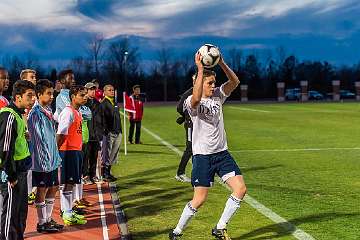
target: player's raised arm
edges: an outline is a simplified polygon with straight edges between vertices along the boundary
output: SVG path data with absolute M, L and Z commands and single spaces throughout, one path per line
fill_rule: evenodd
M 194 110 L 197 107 L 200 102 L 202 96 L 203 84 L 203 72 L 204 68 L 201 62 L 201 58 L 202 58 L 201 54 L 198 51 L 195 55 L 195 63 L 197 67 L 197 76 L 194 84 L 192 97 L 191 98 L 191 106 Z
M 219 63 L 220 66 L 225 73 L 228 79 L 228 80 L 224 85 L 223 90 L 226 96 L 229 96 L 232 92 L 238 85 L 240 82 L 238 78 L 231 68 L 225 63 L 222 56 L 221 57 Z

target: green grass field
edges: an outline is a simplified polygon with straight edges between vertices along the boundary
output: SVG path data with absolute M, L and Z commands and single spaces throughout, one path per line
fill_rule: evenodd
M 323 103 L 309 104 L 224 104 L 224 115 L 229 149 L 243 172 L 248 189 L 248 194 L 267 207 L 316 239 L 360 239 L 360 105 L 356 103 Z M 174 179 L 180 156 L 143 130 L 142 135 L 143 145 L 128 145 L 128 156 L 122 154 L 118 165 L 114 170 L 120 177 L 117 183 L 119 187 L 119 197 L 129 221 L 129 229 L 134 239 L 167 239 L 168 231 L 175 226 L 184 206 L 192 197 L 192 188 L 190 184 L 180 183 Z M 273 222 L 246 203 L 243 203 L 240 209 L 234 217 L 228 227 L 232 239 L 295 239 L 292 232 Z M 182 239 L 211 239 L 210 230 L 217 223 L 230 192 L 217 182 L 210 192 L 208 200 L 188 226 Z M 177 116 L 175 106 L 157 107 L 146 106 L 143 126 L 156 134 L 182 151 L 184 150 L 184 128 L 174 123 Z M 191 176 L 191 163 L 187 169 L 187 175 Z

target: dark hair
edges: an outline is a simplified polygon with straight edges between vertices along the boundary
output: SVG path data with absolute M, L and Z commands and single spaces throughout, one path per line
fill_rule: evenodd
M 4 74 L 9 72 L 3 67 L 0 67 L 0 74 Z
M 66 78 L 64 77 L 68 74 L 73 74 L 73 70 L 71 69 L 64 69 L 66 70 L 62 70 L 59 74 L 59 79 L 60 81 L 64 79 Z
M 206 77 L 212 76 L 216 77 L 216 73 L 213 71 L 208 69 L 204 69 L 203 71 L 203 75 L 204 79 Z M 197 71 L 192 77 L 193 79 L 193 81 L 195 81 L 197 77 L 198 73 Z
M 135 85 L 132 87 L 133 91 L 137 88 L 140 88 L 140 85 L 136 84 L 138 85 Z
M 19 80 L 15 82 L 13 86 L 12 96 L 15 101 L 17 95 L 21 95 L 22 96 L 28 89 L 34 90 L 35 87 L 34 84 L 29 81 L 21 80 Z
M 52 88 L 54 87 L 52 82 L 47 79 L 40 79 L 37 83 L 35 87 L 36 96 L 38 96 L 42 94 L 47 90 L 45 89 Z
M 79 93 L 77 92 L 84 91 L 85 89 L 85 87 L 80 85 L 74 85 L 76 86 L 72 86 L 70 89 L 69 95 L 70 99 L 71 101 L 72 99 L 73 94 L 75 96 Z

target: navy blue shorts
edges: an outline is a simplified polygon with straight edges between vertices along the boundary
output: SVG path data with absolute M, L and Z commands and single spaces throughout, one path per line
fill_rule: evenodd
M 69 151 L 59 151 L 59 153 L 62 159 L 61 176 L 61 184 L 80 184 L 81 182 L 82 165 L 83 159 L 83 155 L 82 151 L 79 151 L 71 150 Z
M 60 185 L 59 184 L 58 169 L 56 169 L 50 172 L 40 172 L 32 171 L 32 186 L 39 187 L 43 187 L 47 188 Z
M 230 154 L 227 150 L 221 152 L 207 155 L 203 155 L 197 154 L 192 157 L 192 164 L 193 166 L 192 171 L 191 182 L 194 187 L 199 187 L 197 186 L 206 187 L 211 187 L 214 182 L 215 173 L 225 182 L 231 177 L 238 175 L 242 175 L 240 169 Z

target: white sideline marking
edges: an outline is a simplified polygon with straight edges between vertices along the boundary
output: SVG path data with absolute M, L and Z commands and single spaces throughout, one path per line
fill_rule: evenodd
M 98 194 L 99 196 L 99 201 L 101 213 L 101 220 L 104 240 L 109 240 L 108 231 L 108 229 L 106 221 L 106 214 L 103 202 L 103 198 L 101 186 L 101 183 L 97 183 Z
M 257 112 L 266 113 L 270 113 L 271 111 L 262 110 L 254 109 L 250 108 L 240 107 L 229 106 L 228 108 L 236 109 L 239 110 L 250 111 Z
M 238 153 L 247 152 L 291 152 L 310 151 L 322 151 L 341 150 L 360 150 L 360 147 L 346 148 L 347 147 L 340 148 L 342 147 L 338 147 L 333 148 L 313 148 L 295 149 L 258 149 L 238 150 L 229 151 L 232 152 Z
M 283 218 L 253 198 L 248 194 L 245 195 L 244 201 L 247 203 L 259 212 L 276 223 L 279 224 L 281 223 L 281 227 L 282 227 L 287 231 L 292 231 L 292 235 L 296 238 L 300 240 L 315 240 L 312 236 L 300 229 Z M 180 156 L 182 155 L 182 151 L 181 151 L 177 148 L 164 140 L 159 136 L 148 129 L 146 127 L 142 126 L 142 130 L 143 129 L 150 135 L 172 150 Z M 217 178 L 218 182 L 229 190 L 230 190 L 230 188 L 220 180 Z

